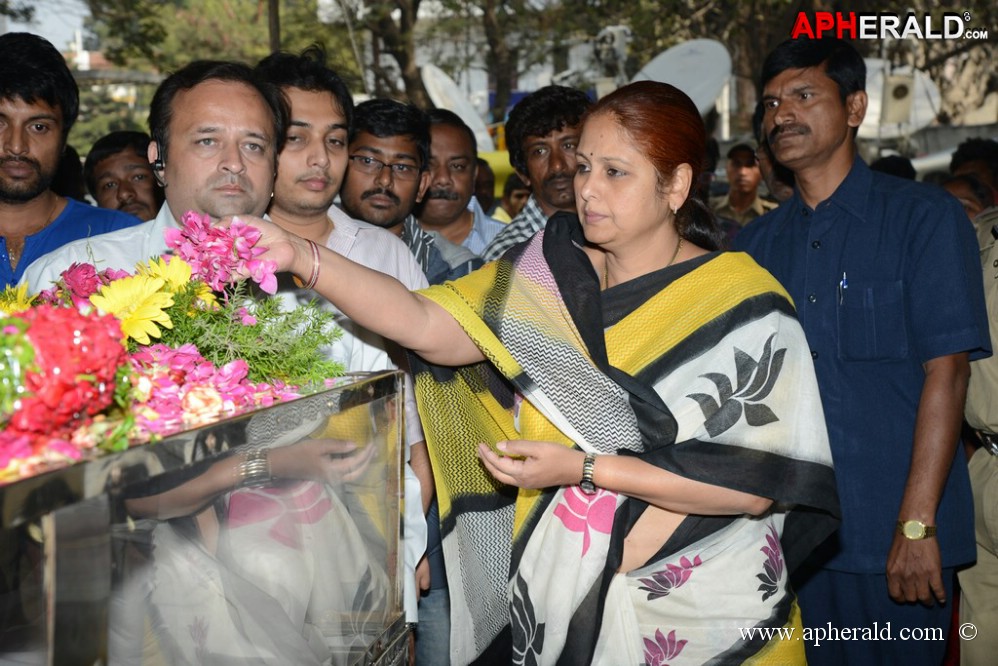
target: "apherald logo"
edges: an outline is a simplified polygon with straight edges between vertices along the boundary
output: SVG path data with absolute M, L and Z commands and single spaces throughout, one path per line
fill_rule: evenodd
M 850 12 L 817 11 L 813 13 L 813 19 L 805 12 L 798 12 L 791 34 L 792 39 L 819 39 L 824 36 L 853 39 L 960 39 L 988 39 L 988 31 L 966 29 L 972 15 L 968 12 L 958 13 L 948 12 L 936 17 L 928 14 L 917 15 L 912 12 L 902 15 L 886 13 L 873 14 Z

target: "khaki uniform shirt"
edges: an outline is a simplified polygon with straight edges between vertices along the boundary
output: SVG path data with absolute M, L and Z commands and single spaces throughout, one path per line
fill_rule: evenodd
M 998 434 L 998 352 L 994 355 L 971 363 L 971 375 L 965 409 L 965 416 L 971 427 L 991 433 Z M 979 231 L 978 235 L 982 245 L 981 252 L 985 297 L 989 320 L 990 335 L 993 349 L 998 349 L 998 307 L 998 244 L 990 231 L 991 227 L 998 224 L 998 209 L 990 209 L 990 211 L 978 216 L 974 222 Z M 982 232 L 987 229 L 987 236 Z
M 761 198 L 757 196 L 750 206 L 741 212 L 737 212 L 731 206 L 728 195 L 715 198 L 710 200 L 710 207 L 716 215 L 733 220 L 741 226 L 744 226 L 753 220 L 767 212 L 776 208 L 778 204 Z

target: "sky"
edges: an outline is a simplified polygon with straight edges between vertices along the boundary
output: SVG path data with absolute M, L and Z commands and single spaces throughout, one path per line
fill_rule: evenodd
M 89 11 L 81 0 L 39 0 L 35 4 L 35 21 L 31 24 L 25 24 L 8 22 L 7 30 L 12 32 L 17 31 L 30 32 L 41 35 L 50 41 L 61 51 L 66 49 L 67 44 L 73 40 L 75 30 L 82 28 L 84 18 L 89 16 Z

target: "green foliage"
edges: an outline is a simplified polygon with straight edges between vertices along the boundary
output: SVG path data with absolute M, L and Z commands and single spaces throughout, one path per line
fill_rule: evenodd
M 145 108 L 152 93 L 151 86 L 137 86 L 140 101 L 133 106 L 114 100 L 108 87 L 102 85 L 80 86 L 80 114 L 72 129 L 69 142 L 84 157 L 98 139 L 113 131 L 128 130 L 148 132 Z
M 312 384 L 343 373 L 342 365 L 326 359 L 323 351 L 343 333 L 333 325 L 333 314 L 322 309 L 317 301 L 286 311 L 279 298 L 254 299 L 249 296 L 246 281 L 237 284 L 216 309 L 205 309 L 200 303 L 198 294 L 199 284 L 191 283 L 174 293 L 174 305 L 166 309 L 173 323 L 173 329 L 163 329 L 160 342 L 175 348 L 193 342 L 203 357 L 219 367 L 238 359 L 244 359 L 249 367 L 249 380 L 256 382 L 280 380 L 293 385 Z M 244 314 L 252 315 L 257 323 L 249 325 L 243 323 Z
M 0 0 L 0 16 L 4 16 L 8 17 L 14 21 L 28 23 L 33 20 L 35 7 L 33 5 L 22 2 L 12 2 L 8 0 Z
M 91 29 L 98 35 L 101 49 L 113 63 L 135 69 L 153 69 L 166 73 L 179 68 L 194 60 L 206 58 L 232 60 L 253 64 L 270 53 L 267 3 L 260 0 L 135 0 L 126 4 L 115 0 L 87 0 L 93 17 Z M 313 42 L 322 43 L 330 54 L 330 60 L 345 79 L 358 79 L 360 70 L 351 54 L 347 37 L 339 27 L 320 23 L 317 19 L 318 0 L 286 0 L 281 3 L 281 48 L 290 51 L 299 51 Z

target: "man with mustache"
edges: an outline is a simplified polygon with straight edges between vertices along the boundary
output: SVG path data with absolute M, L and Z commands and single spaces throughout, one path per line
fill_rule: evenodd
M 954 570 L 975 558 L 973 513 L 966 461 L 958 445 L 970 360 L 987 357 L 991 350 L 974 230 L 956 201 L 938 189 L 873 171 L 859 158 L 854 138 L 866 112 L 865 65 L 856 49 L 843 40 L 801 40 L 784 41 L 766 59 L 762 72 L 765 133 L 774 156 L 794 173 L 796 190 L 783 205 L 746 226 L 734 241 L 781 281 L 791 296 L 810 345 L 829 434 L 843 518 L 838 532 L 815 551 L 794 578 L 805 628 L 887 627 L 894 640 L 833 640 L 805 643 L 809 664 L 940 664 L 944 657 L 952 609 Z M 897 640 L 912 631 L 932 640 Z
M 475 194 L 477 172 L 479 168 L 477 161 L 477 143 L 473 132 L 456 113 L 445 109 L 434 109 L 429 112 L 431 140 L 428 171 L 430 175 L 429 188 L 415 212 L 420 224 L 426 230 L 438 232 L 450 242 L 463 246 L 477 254 L 482 252 L 488 244 L 505 226 L 485 213 Z
M 460 277 L 482 265 L 481 259 L 470 251 L 449 241 L 438 233 L 422 230 L 413 213 L 415 206 L 422 200 L 429 185 L 430 175 L 427 170 L 430 138 L 429 121 L 425 113 L 414 106 L 387 99 L 371 99 L 356 106 L 355 125 L 349 144 L 349 165 L 340 194 L 341 208 L 352 217 L 386 229 L 397 235 L 409 248 L 432 285 Z
M 165 193 L 165 202 L 154 219 L 135 227 L 70 243 L 36 261 L 23 275 L 32 292 L 48 288 L 72 262 L 97 262 L 98 271 L 108 268 L 134 270 L 135 264 L 168 251 L 163 231 L 180 226 L 178 221 L 188 210 L 206 214 L 217 220 L 229 215 L 264 215 L 272 194 L 277 155 L 284 142 L 287 123 L 286 103 L 277 87 L 260 80 L 250 67 L 240 63 L 217 61 L 194 61 L 166 78 L 159 86 L 151 103 L 149 121 L 152 139 L 146 155 Z
M 505 136 L 511 164 L 524 183 L 531 187 L 533 193 L 521 211 L 492 241 L 482 253 L 483 260 L 492 261 L 512 246 L 528 239 L 545 226 L 548 218 L 558 211 L 575 212 L 574 174 L 576 169 L 575 152 L 580 134 L 582 116 L 592 103 L 584 92 L 568 87 L 552 85 L 540 89 L 523 98 L 510 112 L 505 129 Z
M 163 203 L 164 197 L 163 189 L 156 180 L 147 156 L 150 137 L 143 132 L 131 131 L 115 131 L 104 136 L 95 143 L 88 154 L 83 167 L 83 174 L 87 189 L 99 207 L 126 212 L 143 220 L 153 219 Z
M 17 284 L 28 266 L 38 258 L 73 240 L 137 225 L 141 221 L 130 215 L 96 208 L 58 195 L 51 188 L 67 143 L 67 137 L 78 115 L 79 103 L 78 87 L 61 54 L 46 39 L 27 33 L 0 34 L 0 288 Z

